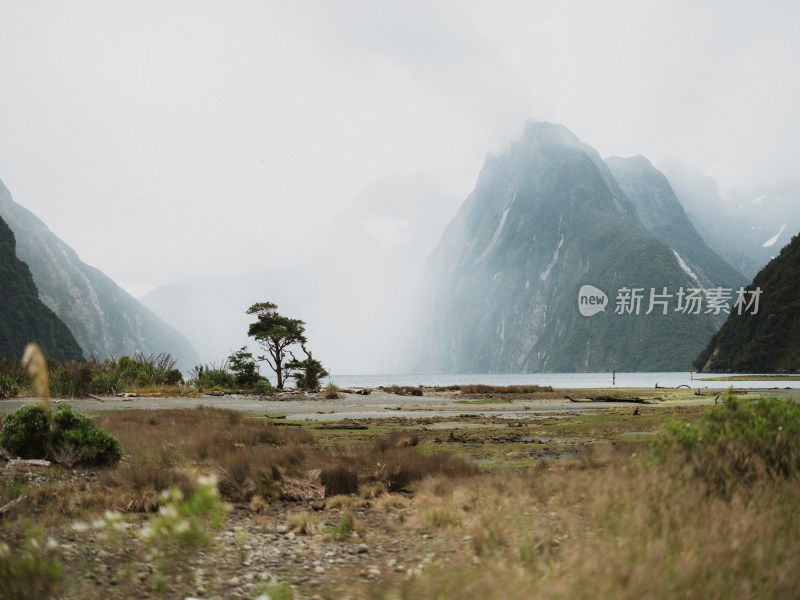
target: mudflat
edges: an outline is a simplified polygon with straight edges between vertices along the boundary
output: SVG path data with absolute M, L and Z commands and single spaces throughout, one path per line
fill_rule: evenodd
M 430 416 L 457 416 L 461 414 L 481 414 L 507 416 L 566 411 L 575 412 L 632 406 L 639 404 L 668 407 L 713 405 L 723 393 L 723 389 L 701 387 L 700 388 L 592 388 L 566 389 L 520 394 L 495 393 L 463 394 L 457 391 L 436 391 L 432 388 L 422 388 L 422 396 L 400 395 L 376 389 L 367 395 L 342 393 L 335 399 L 326 399 L 320 394 L 297 392 L 280 392 L 271 397 L 236 394 L 221 396 L 206 395 L 179 397 L 131 397 L 99 396 L 88 398 L 54 399 L 53 403 L 66 402 L 83 413 L 94 414 L 118 410 L 185 408 L 204 406 L 229 409 L 252 415 L 279 417 L 292 420 L 328 420 L 391 417 L 420 418 Z M 752 397 L 767 396 L 800 398 L 800 389 L 743 389 L 734 389 L 736 394 Z M 0 400 L 0 416 L 36 399 L 23 397 Z

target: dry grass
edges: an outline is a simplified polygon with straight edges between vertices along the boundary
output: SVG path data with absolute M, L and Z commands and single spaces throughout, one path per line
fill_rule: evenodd
M 119 487 L 122 506 L 128 510 L 148 511 L 157 509 L 157 494 L 165 488 L 186 486 L 186 472 L 200 468 L 218 475 L 220 493 L 229 501 L 247 503 L 255 497 L 295 499 L 318 498 L 322 495 L 357 494 L 363 486 L 377 486 L 375 493 L 407 489 L 410 484 L 432 474 L 468 476 L 476 471 L 468 460 L 446 453 L 423 455 L 413 447 L 419 442 L 418 433 L 408 431 L 394 432 L 377 437 L 370 444 L 353 444 L 347 448 L 314 446 L 312 435 L 303 429 L 277 426 L 263 420 L 245 419 L 239 412 L 202 407 L 195 409 L 177 409 L 146 411 L 122 411 L 102 416 L 97 423 L 119 439 L 127 455 L 126 462 L 108 477 L 108 482 Z
M 322 516 L 317 513 L 300 509 L 287 512 L 286 525 L 289 531 L 299 534 L 310 535 L 321 533 L 324 528 L 324 524 Z
M 800 482 L 772 486 L 766 482 L 751 494 L 726 501 L 693 482 L 675 481 L 666 470 L 619 462 L 591 469 L 584 465 L 518 473 L 498 472 L 465 484 L 441 476 L 427 479 L 419 485 L 412 502 L 413 514 L 405 526 L 465 543 L 465 548 L 446 563 L 435 563 L 406 582 L 402 589 L 381 590 L 388 598 L 599 598 L 696 598 L 792 597 L 800 584 L 800 574 L 794 566 L 800 554 L 797 532 L 800 519 L 794 507 L 800 499 Z
M 117 437 L 128 455 L 162 459 L 168 462 L 177 460 L 192 461 L 215 459 L 238 448 L 263 444 L 284 445 L 309 443 L 313 438 L 308 432 L 295 428 L 278 427 L 264 420 L 247 419 L 240 413 L 235 411 L 201 406 L 194 409 L 139 410 L 121 411 L 107 414 L 97 420 L 97 424 Z M 177 431 L 181 432 L 180 437 L 173 435 Z
M 161 492 L 174 488 L 180 489 L 185 496 L 190 496 L 196 488 L 195 480 L 183 471 L 157 463 L 126 461 L 115 469 L 107 471 L 101 481 L 107 486 L 115 490 L 114 497 L 114 509 L 130 512 L 156 512 L 160 506 L 159 497 Z
M 459 386 L 462 394 L 527 394 L 543 392 L 553 392 L 552 386 L 524 385 L 498 386 L 492 386 L 480 384 L 472 384 Z
M 279 427 L 224 410 L 191 409 L 171 411 L 128 411 L 102 416 L 100 424 L 119 438 L 128 454 L 121 464 L 83 479 L 59 468 L 46 471 L 49 482 L 35 484 L 9 469 L 0 494 L 5 501 L 24 491 L 28 499 L 15 523 L 32 516 L 38 524 L 63 530 L 66 518 L 87 520 L 109 508 L 128 511 L 156 511 L 162 489 L 178 487 L 188 496 L 198 473 L 216 473 L 220 491 L 227 500 L 247 505 L 247 524 L 273 528 L 282 523 L 294 534 L 337 540 L 360 536 L 371 546 L 375 540 L 409 547 L 405 574 L 384 569 L 380 579 L 367 586 L 343 575 L 329 597 L 502 599 L 543 598 L 774 598 L 795 597 L 800 585 L 800 512 L 800 482 L 796 476 L 778 482 L 762 473 L 752 485 L 736 487 L 731 494 L 721 495 L 697 477 L 687 479 L 675 464 L 652 464 L 629 455 L 642 446 L 625 443 L 598 443 L 578 459 L 535 462 L 536 467 L 476 473 L 475 465 L 460 455 L 436 452 L 421 454 L 414 432 L 375 434 L 363 443 L 322 446 L 299 428 Z M 327 486 L 327 508 L 316 512 L 319 502 Z M 347 488 L 347 494 L 333 495 L 336 484 Z M 600 425 L 614 416 L 597 415 Z
M 212 472 L 218 475 L 220 491 L 228 501 L 247 502 L 257 495 L 263 498 L 273 498 L 281 494 L 279 483 L 283 472 L 302 462 L 304 455 L 303 446 L 313 439 L 310 433 L 299 429 L 279 427 L 263 420 L 245 419 L 241 413 L 223 409 L 201 407 L 194 409 L 141 410 L 110 413 L 98 419 L 98 424 L 119 439 L 127 456 L 121 465 L 105 474 L 104 483 L 114 489 L 117 509 L 138 512 L 158 510 L 160 493 L 166 489 L 179 488 L 187 495 L 192 493 L 196 472 Z

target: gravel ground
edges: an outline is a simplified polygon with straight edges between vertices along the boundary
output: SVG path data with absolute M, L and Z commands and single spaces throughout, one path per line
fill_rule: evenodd
M 221 397 L 207 395 L 197 398 L 184 397 L 154 398 L 147 397 L 125 398 L 102 396 L 100 400 L 91 398 L 61 399 L 52 402 L 67 402 L 79 411 L 90 414 L 119 410 L 174 408 L 191 408 L 202 405 L 236 410 L 247 414 L 271 416 L 297 420 L 330 420 L 390 417 L 419 418 L 433 416 L 452 416 L 464 413 L 498 414 L 503 412 L 509 416 L 515 414 L 575 411 L 626 406 L 631 403 L 599 402 L 586 401 L 587 395 L 598 391 L 585 390 L 555 390 L 551 393 L 505 397 L 510 402 L 503 404 L 464 404 L 464 398 L 457 392 L 435 392 L 426 390 L 424 396 L 402 396 L 377 390 L 367 395 L 341 393 L 339 399 L 324 399 L 320 394 L 284 393 L 269 399 L 261 397 L 235 394 Z M 32 398 L 0 399 L 0 415 L 11 412 L 21 405 L 36 400 Z M 682 403 L 713 404 L 713 395 L 684 397 Z M 580 402 L 571 401 L 567 396 L 571 396 Z

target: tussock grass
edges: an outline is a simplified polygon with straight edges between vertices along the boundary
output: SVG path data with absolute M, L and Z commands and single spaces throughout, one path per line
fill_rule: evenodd
M 199 467 L 206 472 L 214 472 L 218 475 L 220 492 L 228 501 L 247 502 L 257 495 L 266 498 L 280 496 L 279 482 L 283 472 L 302 462 L 305 456 L 302 447 L 313 439 L 311 434 L 301 429 L 278 427 L 265 420 L 246 419 L 240 412 L 217 408 L 199 407 L 195 409 L 141 410 L 110 413 L 97 420 L 103 427 L 117 435 L 129 458 L 122 466 L 106 475 L 105 481 L 116 488 L 118 498 L 117 509 L 148 512 L 159 509 L 159 492 L 177 487 L 187 496 L 194 492 L 192 471 Z
M 779 485 L 766 483 L 747 496 L 710 497 L 692 481 L 675 480 L 664 467 L 645 468 L 640 464 L 619 461 L 596 468 L 553 468 L 510 473 L 502 470 L 466 483 L 438 477 L 423 480 L 411 502 L 413 514 L 405 526 L 462 541 L 465 550 L 451 556 L 448 562 L 435 562 L 406 581 L 400 589 L 381 589 L 382 598 L 409 598 L 520 599 L 527 598 L 677 598 L 790 597 L 800 583 L 800 575 L 794 566 L 800 547 L 796 534 L 800 518 L 793 508 L 800 499 L 800 484 L 796 481 Z
M 194 409 L 135 410 L 110 413 L 98 419 L 98 425 L 111 432 L 120 440 L 127 454 L 162 458 L 168 462 L 180 456 L 185 460 L 199 460 L 216 459 L 238 448 L 263 444 L 284 445 L 309 443 L 313 438 L 310 433 L 301 429 L 278 427 L 264 420 L 245 419 L 241 413 L 230 410 L 200 406 Z M 173 435 L 180 430 L 181 436 Z
M 329 466 L 322 470 L 320 476 L 321 483 L 325 486 L 326 494 L 331 495 L 345 495 L 357 493 L 359 484 L 357 471 L 345 463 L 341 462 L 336 464 Z
M 126 462 L 114 470 L 106 472 L 102 478 L 102 482 L 107 486 L 116 490 L 114 497 L 114 509 L 130 512 L 156 512 L 160 505 L 159 498 L 160 492 L 174 488 L 178 488 L 187 497 L 192 495 L 196 489 L 196 481 L 186 473 L 177 469 L 158 463 L 148 462 Z
M 290 531 L 298 534 L 311 535 L 321 533 L 324 529 L 324 525 L 322 517 L 317 513 L 301 510 L 292 510 L 287 514 L 286 525 Z
M 423 396 L 423 391 L 421 387 L 409 386 L 403 386 L 393 385 L 386 387 L 379 388 L 386 392 L 398 395 L 402 395 Z

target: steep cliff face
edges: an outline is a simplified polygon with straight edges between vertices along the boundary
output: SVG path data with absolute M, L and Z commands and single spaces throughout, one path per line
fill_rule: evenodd
M 5 221 L 0 218 L 0 361 L 7 359 L 20 359 L 27 344 L 31 342 L 37 342 L 48 358 L 64 361 L 82 359 L 82 351 L 69 329 L 53 312 L 41 302 L 31 273 L 27 265 L 18 259 L 16 252 L 16 242 L 14 234 Z
M 748 287 L 748 301 L 754 300 L 752 292 L 758 292 L 758 309 L 744 312 L 734 311 L 720 331 L 714 336 L 695 362 L 696 367 L 705 372 L 776 373 L 800 373 L 800 236 L 795 236 L 781 251 L 779 255 L 760 271 Z
M 646 210 L 647 198 L 632 199 L 598 155 L 562 126 L 534 122 L 507 152 L 487 158 L 475 187 L 427 263 L 424 278 L 427 295 L 423 297 L 424 329 L 417 369 L 429 372 L 506 372 L 688 369 L 695 353 L 717 329 L 713 312 L 681 311 L 681 292 L 699 288 L 697 275 L 665 240 L 671 236 L 652 233 L 663 229 L 665 215 Z M 585 316 L 578 295 L 586 284 L 601 290 L 594 301 L 585 294 L 584 312 L 591 313 L 588 303 L 606 298 L 604 310 Z M 717 275 L 713 265 L 707 267 L 701 257 L 688 252 L 708 282 Z M 717 286 L 732 286 L 743 279 L 730 268 L 728 274 L 737 281 L 718 281 Z M 646 227 L 640 213 L 650 218 Z M 641 299 L 629 303 L 625 297 Z
M 629 158 L 613 157 L 606 160 L 614 176 L 634 206 L 637 220 L 647 232 L 671 247 L 680 259 L 679 263 L 686 266 L 699 286 L 707 289 L 721 285 L 736 289 L 747 284 L 747 279 L 707 245 L 688 217 L 666 177 L 644 157 L 637 156 Z
M 189 342 L 180 334 L 152 313 L 100 271 L 84 263 L 70 247 L 51 232 L 44 223 L 29 211 L 14 202 L 5 186 L 0 181 L 0 213 L 17 236 L 19 257 L 28 264 L 42 301 L 66 323 L 87 356 L 92 355 L 100 359 L 115 357 L 139 351 L 145 354 L 167 352 L 178 358 L 180 368 L 188 368 L 197 362 L 197 355 Z

